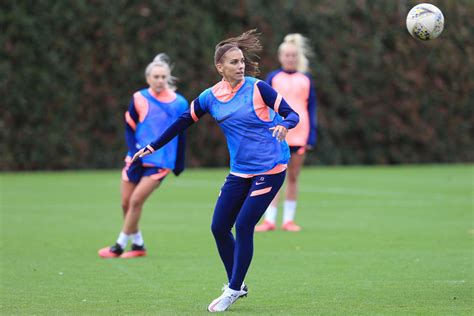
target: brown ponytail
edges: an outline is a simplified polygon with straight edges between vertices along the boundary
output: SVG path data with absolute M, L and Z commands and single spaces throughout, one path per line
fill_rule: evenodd
M 259 39 L 260 33 L 257 33 L 256 29 L 252 29 L 244 33 L 237 37 L 230 38 L 222 41 L 216 45 L 215 50 L 214 60 L 215 64 L 219 63 L 223 56 L 230 50 L 234 48 L 237 48 L 241 50 L 244 56 L 245 60 L 245 73 L 251 76 L 256 76 L 260 74 L 259 65 L 257 61 L 259 58 L 258 53 L 262 50 L 262 46 Z

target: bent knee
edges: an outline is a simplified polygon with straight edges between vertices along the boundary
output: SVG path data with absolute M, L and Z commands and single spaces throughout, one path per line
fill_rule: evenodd
M 222 228 L 217 225 L 213 223 L 211 225 L 211 231 L 213 235 L 217 235 L 222 234 L 223 230 Z
M 123 200 L 121 204 L 122 210 L 125 212 L 127 212 L 129 207 L 129 200 Z
M 255 225 L 251 225 L 246 223 L 236 223 L 235 227 L 236 233 L 236 234 L 240 235 L 245 234 L 253 234 L 255 227 Z
M 226 229 L 228 228 L 222 226 L 215 223 L 212 223 L 211 226 L 211 231 L 214 236 L 220 236 L 228 234 L 230 231 L 230 229 Z
M 133 198 L 129 201 L 128 206 L 128 208 L 126 209 L 131 209 L 132 211 L 136 211 L 141 209 L 143 205 L 144 202 L 142 200 L 138 199 L 133 199 Z

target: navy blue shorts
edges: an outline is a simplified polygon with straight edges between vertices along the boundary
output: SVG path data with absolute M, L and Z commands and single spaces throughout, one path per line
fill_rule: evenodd
M 291 155 L 292 154 L 296 154 L 295 153 L 299 155 L 301 155 L 305 153 L 306 151 L 306 147 L 304 146 L 289 146 L 290 150 Z
M 154 166 L 144 166 L 139 163 L 135 163 L 131 164 L 127 162 L 122 171 L 122 180 L 129 182 L 135 183 L 139 183 L 142 177 L 148 176 L 155 180 L 160 181 L 164 180 L 164 179 L 169 173 L 171 169 L 167 169 Z

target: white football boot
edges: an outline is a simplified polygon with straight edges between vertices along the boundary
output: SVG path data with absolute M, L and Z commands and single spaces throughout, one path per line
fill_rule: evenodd
M 241 290 L 237 291 L 232 289 L 227 286 L 229 285 L 224 285 L 224 291 L 222 295 L 212 301 L 208 307 L 208 312 L 222 312 L 226 310 L 241 297 L 246 297 L 248 292 L 248 287 L 242 283 Z

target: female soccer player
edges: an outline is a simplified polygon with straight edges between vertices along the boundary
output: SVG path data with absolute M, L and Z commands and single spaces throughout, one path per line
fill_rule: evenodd
M 299 125 L 287 133 L 287 142 L 290 146 L 291 158 L 288 166 L 286 196 L 284 203 L 284 208 L 282 230 L 297 232 L 301 230 L 301 227 L 295 224 L 294 219 L 297 203 L 298 183 L 298 178 L 305 159 L 305 151 L 312 148 L 315 144 L 316 140 L 316 111 L 317 103 L 313 81 L 308 72 L 308 56 L 311 52 L 307 44 L 307 39 L 299 34 L 288 34 L 285 38 L 283 43 L 279 47 L 279 59 L 281 68 L 270 73 L 266 81 L 287 100 L 299 115 L 300 119 Z M 275 229 L 276 225 L 277 210 L 279 198 L 278 193 L 266 211 L 264 221 L 256 227 L 256 231 L 270 231 Z
M 126 164 L 122 172 L 121 192 L 122 196 L 122 207 L 124 214 L 124 224 L 116 242 L 112 247 L 107 247 L 99 250 L 99 256 L 106 258 L 132 258 L 146 255 L 142 234 L 138 226 L 144 202 L 161 183 L 171 170 L 177 175 L 184 169 L 184 133 L 172 140 L 165 146 L 151 155 L 142 159 L 138 159 L 132 163 L 131 158 L 135 153 L 157 137 L 188 108 L 188 103 L 184 97 L 174 92 L 176 88 L 174 84 L 175 79 L 171 74 L 170 60 L 166 54 L 161 53 L 146 67 L 145 76 L 149 87 L 134 93 L 127 112 L 125 113 L 126 129 L 125 136 L 129 151 L 125 159 Z M 123 253 L 129 241 L 133 242 L 130 251 Z
M 200 119 L 205 113 L 209 113 L 220 126 L 226 138 L 230 155 L 230 173 L 221 189 L 215 208 L 211 227 L 217 246 L 219 254 L 224 264 L 229 283 L 224 289 L 223 294 L 211 302 L 207 309 L 211 312 L 224 311 L 239 298 L 247 295 L 247 288 L 243 282 L 251 262 L 253 251 L 253 237 L 255 226 L 284 181 L 287 165 L 290 155 L 288 146 L 284 140 L 288 130 L 298 123 L 299 118 L 282 97 L 266 83 L 253 77 L 258 74 L 258 63 L 254 61 L 261 48 L 260 41 L 254 29 L 237 37 L 227 39 L 217 44 L 214 57 L 215 66 L 224 79 L 203 92 L 191 103 L 190 110 L 186 112 L 159 138 L 135 154 L 134 159 L 153 153 L 175 136 Z M 235 240 L 231 230 L 235 223 L 236 233 Z

